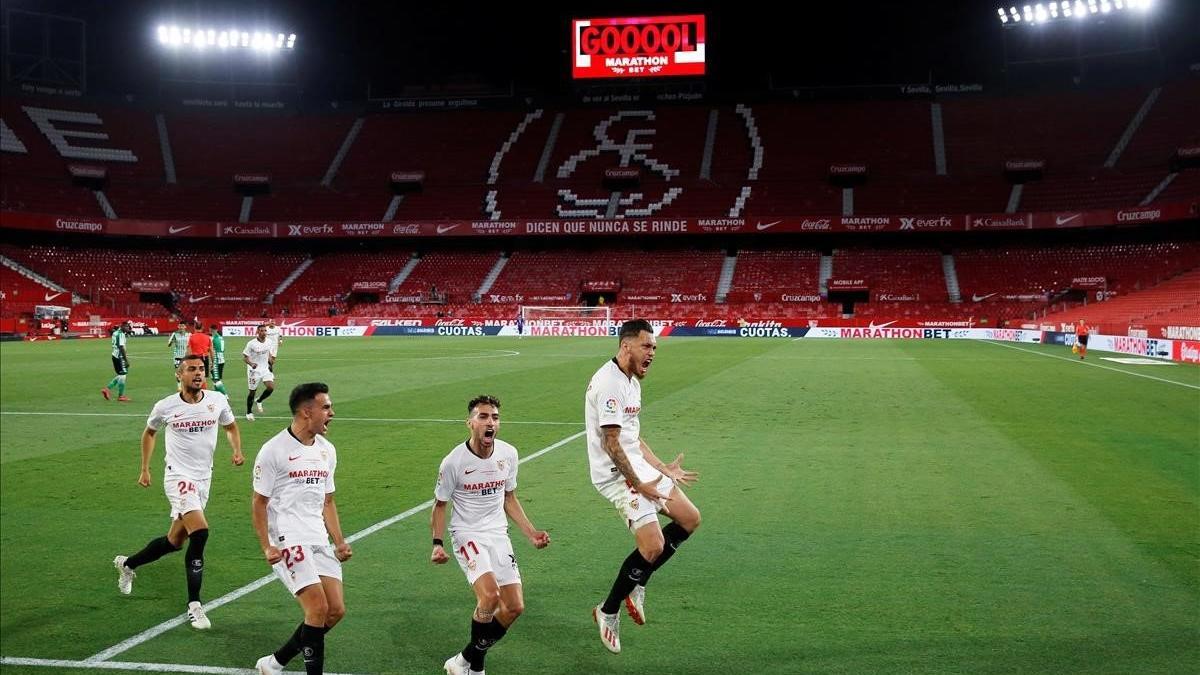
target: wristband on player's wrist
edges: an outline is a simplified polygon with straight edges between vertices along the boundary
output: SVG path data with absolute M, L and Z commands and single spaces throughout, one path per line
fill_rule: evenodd
M 443 540 L 440 538 L 433 538 L 433 545 L 436 546 L 444 546 Z

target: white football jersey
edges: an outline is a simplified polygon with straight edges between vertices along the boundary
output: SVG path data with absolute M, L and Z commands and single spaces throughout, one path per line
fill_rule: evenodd
M 254 469 L 253 488 L 255 492 L 268 498 L 268 533 L 271 544 L 281 547 L 299 545 L 329 545 L 329 539 L 323 517 L 323 508 L 326 495 L 335 491 L 334 476 L 337 460 L 335 447 L 323 436 L 317 434 L 312 445 L 303 445 L 292 433 L 290 427 L 278 433 L 263 445 L 257 456 Z
M 587 444 L 592 483 L 597 484 L 624 478 L 619 472 L 604 448 L 602 427 L 608 425 L 620 426 L 619 442 L 640 481 L 656 480 L 661 474 L 645 461 L 640 442 L 641 383 L 638 378 L 624 375 L 614 358 L 603 365 L 592 377 L 585 395 L 585 415 Z
M 226 396 L 216 391 L 202 390 L 200 400 L 196 403 L 189 403 L 183 400 L 181 393 L 173 394 L 162 399 L 155 404 L 146 423 L 147 427 L 156 431 L 166 425 L 166 475 L 177 475 L 197 480 L 207 480 L 211 478 L 214 453 L 218 437 L 217 427 L 232 424 L 235 419 Z
M 468 449 L 466 442 L 460 443 L 442 461 L 434 494 L 437 500 L 453 504 L 450 526 L 451 532 L 507 534 L 508 523 L 504 508 L 505 493 L 517 488 L 518 454 L 514 446 L 495 438 L 492 453 L 487 459 L 480 458 Z
M 280 342 L 281 335 L 281 331 L 279 327 L 272 327 L 268 326 L 266 333 L 266 341 L 273 355 L 277 353 Z
M 269 363 L 269 357 L 271 354 L 271 348 L 269 340 L 265 342 L 260 342 L 256 337 L 248 342 L 242 353 L 254 364 L 254 369 L 258 369 L 267 370 Z

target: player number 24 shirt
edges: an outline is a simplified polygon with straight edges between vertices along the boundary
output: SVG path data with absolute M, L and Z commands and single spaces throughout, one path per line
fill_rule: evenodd
M 195 404 L 184 401 L 181 394 L 176 393 L 162 399 L 155 404 L 147 421 L 147 427 L 156 431 L 165 426 L 166 430 L 166 475 L 177 475 L 196 480 L 207 480 L 211 478 L 214 452 L 217 442 L 217 427 L 232 424 L 235 419 L 227 398 L 219 392 L 204 389 L 201 399 Z

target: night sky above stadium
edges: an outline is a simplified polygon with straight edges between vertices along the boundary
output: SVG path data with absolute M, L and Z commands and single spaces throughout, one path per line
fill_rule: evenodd
M 327 99 L 362 99 L 370 86 L 375 94 L 391 95 L 407 86 L 479 85 L 512 86 L 518 91 L 561 93 L 570 89 L 568 28 L 571 18 L 702 12 L 708 16 L 709 54 L 707 85 L 715 90 L 734 91 L 778 87 L 933 82 L 952 83 L 995 81 L 1001 75 L 1005 45 L 992 2 L 974 0 L 919 2 L 792 3 L 794 9 L 781 11 L 779 2 L 577 2 L 540 6 L 536 3 L 435 3 L 350 0 L 316 2 L 196 0 L 3 0 L 3 7 L 43 11 L 86 20 L 90 87 L 92 93 L 149 93 L 160 73 L 161 51 L 153 39 L 154 26 L 164 21 L 246 25 L 264 23 L 298 35 L 298 46 L 287 66 L 305 96 Z M 1186 28 L 1200 25 L 1200 3 L 1187 0 L 1158 0 L 1152 38 L 1161 44 L 1165 62 L 1181 70 L 1200 60 L 1200 40 Z M 1050 31 L 1030 32 L 1021 39 L 1060 40 Z

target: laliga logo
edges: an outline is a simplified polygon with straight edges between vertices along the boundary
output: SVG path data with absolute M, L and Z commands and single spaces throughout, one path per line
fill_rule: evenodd
M 643 151 L 653 149 L 653 143 L 639 139 L 656 134 L 656 130 L 652 128 L 638 128 L 628 130 L 623 143 L 618 143 L 609 137 L 609 129 L 613 124 L 622 120 L 640 118 L 649 121 L 656 121 L 655 113 L 651 111 L 619 111 L 593 127 L 593 136 L 598 143 L 592 148 L 581 150 L 567 158 L 557 170 L 557 177 L 561 179 L 571 178 L 581 162 L 608 152 L 615 153 L 619 158 L 618 167 L 628 167 L 635 162 L 660 175 L 668 182 L 680 175 L 679 170 L 671 168 L 667 163 L 651 157 Z M 597 218 L 610 217 L 607 212 L 609 199 L 583 199 L 571 189 L 561 189 L 557 192 L 561 203 L 557 208 L 559 217 L 586 217 Z M 683 192 L 682 188 L 670 188 L 655 201 L 650 201 L 640 208 L 629 208 L 644 197 L 641 193 L 633 193 L 618 200 L 618 210 L 610 216 L 615 218 L 648 216 L 668 205 Z

